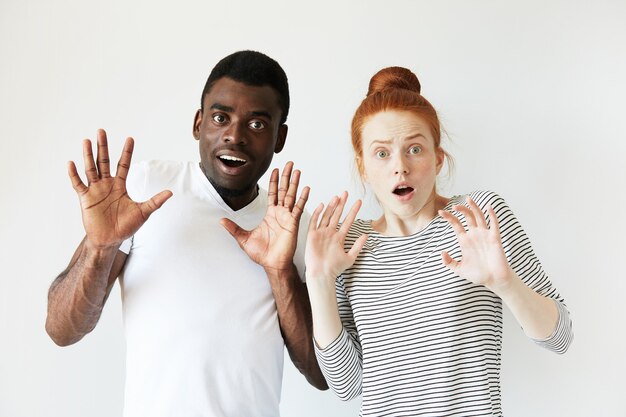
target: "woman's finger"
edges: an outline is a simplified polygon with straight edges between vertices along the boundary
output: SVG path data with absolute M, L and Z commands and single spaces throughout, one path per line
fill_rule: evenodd
M 468 206 L 469 204 L 470 209 L 473 214 L 476 221 L 477 226 L 483 228 L 488 228 L 486 220 L 485 215 L 483 212 L 473 200 L 469 197 L 467 199 Z
M 330 223 L 330 221 L 338 203 L 339 199 L 336 195 L 330 201 L 327 206 L 326 209 L 323 214 L 319 224 L 319 227 L 328 227 Z
M 325 206 L 321 202 L 316 208 L 313 213 L 309 222 L 308 232 L 311 233 L 315 231 L 318 227 L 318 221 L 320 214 Z
M 352 207 L 346 216 L 339 230 L 340 233 L 343 237 L 347 234 L 355 219 L 362 204 L 362 200 L 357 200 Z
M 465 229 L 459 220 L 456 216 L 448 212 L 443 210 L 439 210 L 439 215 L 447 221 L 455 232 L 457 236 L 457 237 L 462 235 L 466 233 Z
M 476 227 L 477 225 L 475 217 L 471 210 L 467 207 L 462 205 L 456 205 L 452 207 L 456 211 L 460 212 L 465 218 L 467 225 L 469 228 Z
M 336 228 L 339 222 L 344 209 L 345 205 L 347 201 L 348 194 L 345 190 L 339 198 L 339 200 L 336 208 L 334 212 L 332 217 L 331 217 L 329 225 Z
M 500 233 L 499 222 L 497 218 L 496 214 L 492 206 L 490 204 L 487 208 L 488 214 L 490 221 L 490 231 L 491 229 L 496 236 L 497 236 L 499 241 L 501 241 L 500 238 Z

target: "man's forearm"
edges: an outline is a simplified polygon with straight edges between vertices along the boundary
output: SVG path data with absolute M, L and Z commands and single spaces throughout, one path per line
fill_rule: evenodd
M 296 268 L 293 264 L 289 270 L 276 270 L 265 268 L 272 288 L 276 305 L 281 331 L 291 359 L 295 366 L 306 378 L 309 383 L 320 390 L 327 390 L 328 386 L 317 362 L 313 344 L 313 330 L 309 297 L 305 284 L 300 279 Z
M 46 330 L 54 342 L 61 346 L 66 346 L 77 342 L 94 328 L 98 321 L 111 286 L 110 277 L 116 258 L 118 247 L 102 249 L 90 247 L 86 239 L 81 244 L 67 269 L 57 277 L 50 287 L 48 298 L 48 311 L 46 323 Z

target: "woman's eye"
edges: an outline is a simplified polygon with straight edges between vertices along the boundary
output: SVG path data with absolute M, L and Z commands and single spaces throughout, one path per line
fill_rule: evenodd
M 251 129 L 258 130 L 262 129 L 266 126 L 265 125 L 263 122 L 259 121 L 251 121 L 249 125 Z
M 222 114 L 214 114 L 212 117 L 215 122 L 219 124 L 221 124 L 225 122 L 226 121 L 226 117 Z
M 389 154 L 387 151 L 383 150 L 380 150 L 376 152 L 376 156 L 379 158 L 385 158 L 390 155 Z
M 421 151 L 421 147 L 417 146 L 414 146 L 409 149 L 409 153 L 415 155 L 415 154 L 419 154 Z

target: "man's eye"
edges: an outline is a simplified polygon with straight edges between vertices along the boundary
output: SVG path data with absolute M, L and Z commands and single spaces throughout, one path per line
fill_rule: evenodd
M 259 130 L 264 128 L 265 126 L 266 125 L 262 122 L 257 120 L 249 123 L 249 127 L 255 130 Z
M 214 114 L 212 117 L 215 122 L 219 124 L 221 124 L 225 122 L 226 121 L 226 117 L 222 114 Z
M 376 152 L 376 156 L 379 158 L 385 158 L 390 155 L 389 154 L 387 151 L 383 150 L 380 150 Z
M 422 150 L 421 147 L 417 146 L 413 146 L 409 149 L 409 153 L 415 155 L 415 154 L 419 154 L 421 151 Z

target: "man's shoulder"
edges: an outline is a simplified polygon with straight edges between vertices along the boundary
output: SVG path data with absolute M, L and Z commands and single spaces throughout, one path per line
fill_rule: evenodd
M 142 170 L 147 173 L 159 174 L 160 173 L 178 173 L 182 171 L 191 167 L 192 163 L 183 161 L 163 160 L 143 160 L 145 161 L 140 161 L 134 164 L 133 167 Z
M 127 181 L 127 186 L 129 190 L 143 195 L 143 192 L 154 194 L 155 190 L 160 191 L 165 187 L 169 187 L 173 184 L 177 184 L 182 176 L 190 175 L 195 165 L 191 162 L 187 162 L 164 160 L 144 160 L 132 164 Z
M 194 168 L 194 163 L 182 161 L 162 160 L 145 160 L 137 163 L 131 168 L 137 171 L 138 174 L 142 174 L 147 181 L 156 180 L 169 182 L 172 179 L 186 173 L 190 173 Z

